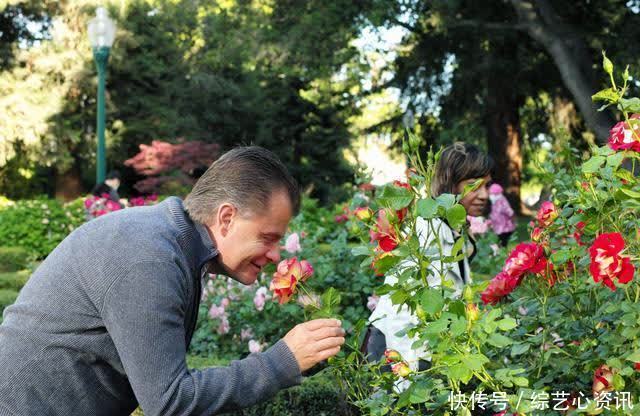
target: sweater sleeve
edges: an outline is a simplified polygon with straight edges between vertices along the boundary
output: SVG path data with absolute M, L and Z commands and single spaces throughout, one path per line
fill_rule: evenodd
M 115 281 L 105 295 L 102 313 L 105 325 L 115 345 L 136 398 L 147 416 L 166 415 L 212 414 L 248 406 L 273 396 L 278 390 L 300 383 L 302 378 L 296 359 L 282 339 L 264 353 L 253 354 L 242 360 L 232 362 L 228 367 L 189 371 L 186 364 L 185 309 L 188 304 L 185 287 L 187 279 L 175 264 L 158 262 L 141 262 L 133 265 L 130 270 Z

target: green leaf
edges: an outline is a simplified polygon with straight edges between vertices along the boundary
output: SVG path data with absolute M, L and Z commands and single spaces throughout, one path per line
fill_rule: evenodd
M 432 219 L 437 215 L 437 211 L 438 205 L 434 199 L 429 198 L 427 199 L 420 199 L 417 203 L 417 215 L 423 218 L 428 219 Z
M 585 173 L 595 173 L 599 171 L 601 166 L 604 162 L 605 158 L 601 156 L 594 156 L 582 164 L 582 172 Z
M 487 342 L 492 345 L 499 348 L 507 346 L 512 344 L 513 342 L 511 339 L 505 336 L 498 333 L 493 333 L 488 337 Z
M 414 404 L 423 403 L 428 401 L 432 387 L 428 383 L 424 381 L 420 381 L 413 384 L 412 389 L 410 396 L 410 402 Z
M 630 171 L 623 169 L 621 169 L 617 171 L 616 170 L 615 175 L 619 178 L 632 183 L 636 181 L 635 177 L 631 173 Z
M 482 354 L 471 354 L 465 356 L 461 358 L 462 363 L 467 366 L 470 370 L 474 371 L 478 371 L 482 369 L 483 365 L 491 361 L 487 357 Z
M 450 336 L 452 337 L 456 337 L 461 335 L 466 331 L 467 323 L 466 319 L 462 318 L 458 318 L 453 321 L 450 327 Z
M 630 197 L 634 199 L 640 199 L 640 192 L 635 191 L 627 188 L 619 188 L 620 192 L 621 192 Z
M 517 323 L 516 320 L 510 317 L 507 317 L 497 322 L 499 328 L 504 331 L 508 331 L 517 327 Z
M 618 152 L 614 154 L 607 157 L 607 166 L 613 167 L 615 168 L 619 166 L 622 162 L 625 156 L 623 152 Z
M 471 370 L 467 366 L 463 364 L 451 365 L 453 366 L 448 367 L 447 372 L 449 377 L 454 380 L 459 380 L 466 384 L 471 378 L 473 374 Z
M 338 290 L 332 287 L 330 287 L 322 294 L 321 299 L 322 308 L 324 309 L 333 310 L 340 304 L 341 300 L 341 296 Z
M 626 360 L 633 362 L 640 362 L 640 350 L 636 350 L 628 356 L 627 355 Z
M 399 259 L 401 258 L 391 255 L 380 258 L 376 263 L 376 269 L 382 274 L 386 273 L 401 260 Z M 367 262 L 368 258 L 364 261 Z M 370 261 L 367 263 L 370 265 Z
M 619 110 L 625 112 L 636 113 L 640 112 L 640 98 L 635 97 L 626 99 L 623 98 L 619 99 L 618 106 Z
M 354 257 L 365 255 L 370 255 L 371 253 L 371 248 L 367 246 L 358 246 L 353 248 L 352 247 L 351 252 L 352 256 L 356 256 Z
M 421 306 L 425 312 L 432 315 L 436 314 L 440 312 L 444 306 L 444 300 L 441 293 L 440 289 L 435 289 L 425 288 L 421 296 Z
M 466 211 L 464 207 L 459 204 L 455 204 L 454 206 L 446 210 L 446 217 L 450 227 L 457 229 L 461 227 L 466 221 Z
M 450 194 L 440 194 L 436 199 L 436 201 L 437 205 L 443 207 L 446 211 L 450 208 L 456 203 L 456 199 L 454 195 Z
M 451 251 L 451 256 L 455 257 L 456 256 L 459 254 L 462 249 L 464 244 L 464 239 L 462 236 L 458 238 L 454 244 Z
M 616 90 L 615 91 L 613 88 L 610 88 L 599 91 L 593 95 L 592 96 L 592 101 L 606 101 L 612 103 L 614 103 L 618 101 L 619 95 Z
M 566 263 L 571 257 L 571 252 L 568 250 L 559 250 L 554 253 L 550 256 L 551 262 L 555 265 L 560 265 Z
M 408 189 L 391 185 L 388 185 L 383 188 L 382 192 L 377 200 L 383 206 L 390 208 L 394 210 L 399 210 L 408 206 L 412 201 L 414 196 L 412 192 Z
M 513 344 L 511 350 L 511 356 L 521 355 L 522 354 L 528 351 L 530 347 L 530 344 L 526 343 L 516 343 L 518 344 Z
M 391 299 L 393 305 L 398 305 L 404 303 L 404 301 L 410 297 L 410 295 L 403 289 L 399 289 L 391 295 L 390 299 Z
M 529 383 L 528 379 L 524 377 L 514 377 L 510 380 L 517 386 L 524 387 L 528 387 Z

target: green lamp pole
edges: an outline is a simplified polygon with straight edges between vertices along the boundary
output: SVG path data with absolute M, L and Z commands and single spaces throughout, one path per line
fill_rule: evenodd
M 114 41 L 116 28 L 115 23 L 110 19 L 106 10 L 102 7 L 96 8 L 96 17 L 91 20 L 88 25 L 88 33 L 98 74 L 97 109 L 97 150 L 96 173 L 96 183 L 100 183 L 104 182 L 106 175 L 106 155 L 105 132 L 105 82 L 107 65 L 110 49 Z

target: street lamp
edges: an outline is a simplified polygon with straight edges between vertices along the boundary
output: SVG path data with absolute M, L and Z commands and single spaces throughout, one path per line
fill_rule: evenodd
M 96 64 L 98 75 L 97 112 L 97 130 L 98 142 L 97 146 L 96 183 L 100 183 L 104 182 L 106 174 L 105 137 L 105 82 L 106 68 L 110 50 L 115 37 L 116 25 L 109 17 L 106 9 L 99 6 L 96 10 L 96 17 L 90 20 L 88 24 L 88 35 L 93 51 L 94 59 Z

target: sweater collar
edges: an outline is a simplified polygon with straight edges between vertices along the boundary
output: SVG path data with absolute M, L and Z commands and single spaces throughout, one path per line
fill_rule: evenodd
M 165 200 L 169 207 L 169 210 L 179 230 L 179 241 L 191 259 L 193 267 L 201 273 L 205 264 L 212 262 L 219 254 L 219 253 L 206 228 L 204 225 L 191 219 L 185 210 L 181 199 L 174 197 L 170 197 Z

